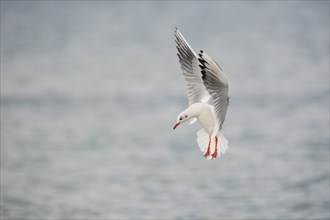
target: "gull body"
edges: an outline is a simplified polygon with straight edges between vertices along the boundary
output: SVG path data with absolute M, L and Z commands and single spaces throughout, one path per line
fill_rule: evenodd
M 199 147 L 204 154 L 205 158 L 210 159 L 216 158 L 225 153 L 228 147 L 228 141 L 222 133 L 222 127 L 229 103 L 228 90 L 228 81 L 226 76 L 220 67 L 212 58 L 202 51 L 197 55 L 190 46 L 178 29 L 176 27 L 175 32 L 179 60 L 182 72 L 187 84 L 188 92 L 189 107 L 178 115 L 177 120 L 173 128 L 173 129 L 177 128 L 180 124 L 184 123 L 190 120 L 191 124 L 198 120 L 203 129 L 197 132 L 197 140 Z

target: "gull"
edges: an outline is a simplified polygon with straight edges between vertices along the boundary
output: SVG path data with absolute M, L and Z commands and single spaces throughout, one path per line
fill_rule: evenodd
M 197 55 L 177 28 L 175 28 L 175 35 L 178 53 L 179 61 L 184 78 L 185 78 L 188 92 L 188 97 L 189 107 L 178 115 L 177 120 L 173 128 L 174 131 L 180 124 L 188 121 L 192 124 L 197 121 L 198 121 L 203 128 L 197 132 L 197 142 L 200 149 L 203 153 L 205 158 L 210 159 L 216 158 L 225 153 L 228 148 L 228 141 L 222 132 L 222 126 L 224 122 L 229 103 L 228 90 L 228 80 L 221 68 L 211 57 L 201 50 L 199 54 Z

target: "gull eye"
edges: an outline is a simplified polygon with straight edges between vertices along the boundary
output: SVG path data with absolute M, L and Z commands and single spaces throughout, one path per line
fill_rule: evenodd
M 179 120 L 182 120 L 182 116 L 180 116 Z

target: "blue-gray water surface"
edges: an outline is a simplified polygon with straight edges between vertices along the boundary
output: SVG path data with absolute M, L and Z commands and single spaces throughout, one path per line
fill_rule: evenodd
M 329 219 L 329 1 L 258 1 L 158 2 L 140 1 L 1 1 L 1 219 Z M 231 98 L 223 131 L 229 141 L 229 150 L 219 160 L 206 160 L 197 147 L 196 136 L 199 125 L 182 125 L 176 131 L 171 130 L 178 114 L 187 107 L 186 89 L 177 58 L 173 33 L 176 25 L 196 51 L 203 49 L 219 63 L 229 79 L 229 94 Z

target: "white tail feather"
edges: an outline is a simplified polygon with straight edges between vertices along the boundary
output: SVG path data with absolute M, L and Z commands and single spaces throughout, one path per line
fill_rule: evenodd
M 209 141 L 209 134 L 204 131 L 206 130 L 202 129 L 197 132 L 197 139 L 198 145 L 200 149 L 204 154 L 206 153 Z M 217 157 L 220 157 L 221 154 L 225 154 L 225 153 L 228 148 L 228 141 L 221 131 L 219 131 L 217 135 L 218 137 L 218 153 Z M 213 137 L 211 141 L 210 150 L 211 154 L 215 151 L 215 141 Z M 208 155 L 207 159 L 211 159 L 212 158 L 211 155 L 209 157 Z

